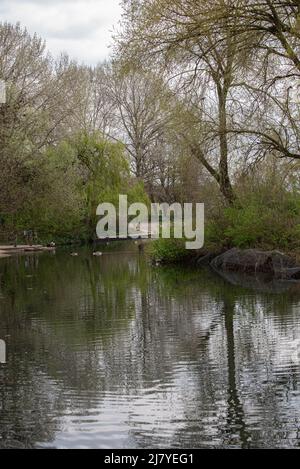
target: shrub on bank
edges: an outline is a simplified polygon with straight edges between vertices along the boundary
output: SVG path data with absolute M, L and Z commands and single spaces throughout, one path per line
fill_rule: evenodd
M 300 250 L 300 196 L 296 193 L 281 192 L 274 194 L 268 194 L 268 197 L 262 197 L 262 194 L 259 192 L 248 194 L 247 198 L 241 197 L 236 205 L 222 209 L 222 212 L 214 215 L 207 221 L 206 232 L 207 245 L 216 245 L 226 247 L 253 248 L 270 249 L 280 249 L 291 252 Z
M 186 260 L 192 256 L 192 251 L 186 250 L 185 243 L 187 242 L 183 239 L 162 239 L 162 238 L 155 241 L 151 244 L 150 251 L 151 257 L 155 262 L 166 263 L 177 263 Z
M 265 250 L 280 250 L 300 259 L 300 194 L 296 191 L 285 191 L 280 187 L 274 187 L 270 191 L 270 185 L 257 186 L 255 191 L 245 189 L 238 194 L 238 202 L 230 207 L 219 206 L 215 211 L 206 212 L 205 241 L 205 251 L 218 251 L 235 247 L 243 249 L 251 248 Z M 171 263 L 180 262 L 198 256 L 199 252 L 185 250 L 185 240 L 165 240 L 161 239 L 153 243 L 151 250 L 152 258 L 165 263 Z

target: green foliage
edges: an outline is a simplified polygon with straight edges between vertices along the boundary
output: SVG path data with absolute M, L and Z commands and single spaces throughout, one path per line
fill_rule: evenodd
M 17 232 L 30 229 L 36 231 L 41 241 L 63 240 L 67 241 L 73 239 L 81 239 L 84 235 L 82 228 L 82 220 L 84 216 L 84 204 L 80 192 L 80 176 L 75 164 L 74 154 L 68 144 L 64 142 L 57 147 L 50 147 L 46 152 L 43 160 L 31 195 L 26 201 L 21 211 L 17 213 L 14 220 L 15 224 L 12 228 Z
M 138 203 L 142 203 L 144 204 L 149 208 L 151 203 L 150 199 L 148 195 L 145 190 L 144 183 L 140 182 L 133 181 L 126 184 L 129 187 L 125 187 L 125 191 L 124 194 L 128 196 L 128 204 Z
M 207 223 L 206 234 L 208 244 L 229 247 L 275 249 L 282 249 L 288 251 L 296 250 L 300 248 L 300 195 L 296 192 L 288 192 L 283 189 L 274 191 L 264 186 L 243 194 L 238 203 L 231 207 L 226 208 L 216 216 L 216 215 Z
M 233 206 L 226 206 L 216 203 L 214 207 L 211 203 L 210 210 L 206 210 L 205 237 L 205 249 L 211 251 L 216 251 L 237 247 L 244 249 L 251 248 L 266 250 L 281 250 L 296 257 L 300 250 L 300 198 L 298 182 L 283 186 L 279 171 L 270 172 L 270 167 L 258 170 L 254 175 L 238 180 L 235 189 L 238 195 L 238 201 Z M 160 239 L 151 245 L 151 254 L 154 259 L 166 263 L 180 262 L 196 255 L 194 251 L 186 251 L 183 240 L 168 240 Z
M 157 262 L 164 263 L 177 263 L 187 259 L 192 256 L 192 252 L 187 250 L 185 246 L 185 239 L 176 239 L 172 238 L 170 239 L 166 239 L 160 238 L 152 243 L 150 249 L 150 254 L 153 260 Z
M 122 145 L 108 141 L 98 134 L 89 135 L 85 133 L 63 142 L 58 145 L 48 147 L 43 156 L 37 163 L 30 163 L 27 169 L 31 181 L 27 182 L 27 198 L 17 212 L 3 217 L 6 231 L 20 234 L 25 230 L 33 230 L 38 233 L 39 241 L 46 242 L 52 241 L 65 242 L 90 239 L 95 237 L 95 231 L 97 222 L 96 211 L 98 205 L 103 202 L 113 203 L 117 208 L 119 201 L 119 194 L 127 194 L 129 203 L 138 202 L 149 204 L 149 200 L 142 183 L 131 180 L 128 162 Z
M 100 135 L 96 133 L 89 135 L 85 133 L 78 136 L 73 144 L 75 154 L 82 176 L 82 193 L 86 203 L 87 213 L 87 219 L 90 230 L 95 229 L 97 220 L 96 215 L 97 206 L 102 202 L 108 202 L 117 205 L 119 195 L 126 185 L 125 182 L 129 177 L 129 166 L 125 154 L 123 144 L 109 142 Z

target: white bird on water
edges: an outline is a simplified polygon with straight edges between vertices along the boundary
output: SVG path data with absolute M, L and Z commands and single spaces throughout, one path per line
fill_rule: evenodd
M 101 252 L 94 252 L 93 255 L 95 257 L 100 257 L 104 254 Z

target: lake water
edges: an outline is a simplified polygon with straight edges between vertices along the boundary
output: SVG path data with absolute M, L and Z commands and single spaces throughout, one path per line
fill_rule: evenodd
M 102 258 L 96 258 L 85 248 L 76 259 L 66 252 L 0 260 L 0 339 L 5 340 L 7 348 L 7 363 L 0 365 L 0 447 L 105 448 L 296 448 L 300 446 L 300 286 L 257 282 L 255 291 L 245 279 L 231 278 L 231 283 L 206 269 L 152 267 L 135 245 L 120 244 L 108 247 Z

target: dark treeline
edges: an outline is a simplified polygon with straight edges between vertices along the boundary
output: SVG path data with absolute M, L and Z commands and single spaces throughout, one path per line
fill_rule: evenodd
M 219 245 L 248 247 L 281 248 L 295 253 L 300 247 L 300 208 L 299 185 L 300 145 L 300 6 L 298 1 L 214 0 L 209 2 L 202 0 L 123 0 L 124 14 L 111 61 L 93 68 L 78 65 L 65 56 L 56 61 L 46 53 L 44 44 L 38 37 L 31 37 L 19 26 L 0 24 L 0 76 L 7 84 L 7 103 L 0 106 L 0 214 L 3 233 L 13 233 L 30 227 L 44 236 L 91 236 L 95 227 L 95 208 L 102 200 L 111 201 L 121 192 L 130 194 L 131 200 L 148 200 L 174 202 L 206 202 L 207 242 Z

